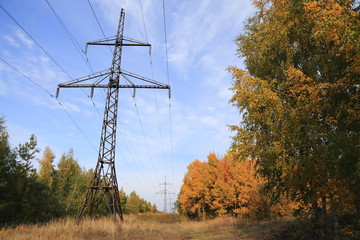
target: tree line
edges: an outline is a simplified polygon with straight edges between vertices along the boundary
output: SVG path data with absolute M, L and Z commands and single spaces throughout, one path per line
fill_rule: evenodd
M 178 211 L 192 219 L 204 219 L 227 215 L 237 217 L 259 219 L 274 216 L 284 216 L 289 215 L 295 210 L 298 205 L 283 197 L 275 202 L 268 196 L 262 193 L 261 188 L 265 182 L 264 178 L 255 175 L 256 164 L 256 160 L 246 159 L 239 161 L 234 154 L 230 152 L 221 158 L 212 153 L 208 154 L 207 161 L 203 162 L 197 160 L 193 161 L 189 166 L 182 185 L 178 199 Z
M 85 199 L 85 194 L 89 184 L 94 174 L 92 169 L 88 170 L 81 168 L 74 156 L 74 151 L 71 149 L 59 158 L 57 164 L 55 164 L 55 153 L 48 147 L 45 148 L 40 159 L 35 157 L 41 151 L 37 146 L 37 138 L 32 134 L 28 141 L 21 143 L 16 147 L 12 148 L 9 143 L 9 136 L 6 130 L 4 117 L 0 117 L 0 224 L 4 225 L 45 221 L 55 218 L 70 216 L 77 216 L 81 207 Z M 157 212 L 156 206 L 138 196 L 135 191 L 127 195 L 122 188 L 119 191 L 121 202 L 121 206 L 124 213 Z M 108 211 L 105 202 L 98 207 L 96 214 L 100 215 L 107 215 Z M 39 163 L 38 171 L 33 165 L 35 160 Z
M 193 161 L 189 166 L 179 198 L 180 207 L 187 215 L 215 214 L 251 211 L 251 204 L 247 199 L 248 187 L 243 178 L 253 179 L 245 173 L 237 178 L 237 183 L 243 183 L 239 191 L 231 181 L 226 183 L 227 173 L 215 173 L 213 165 L 225 172 L 224 166 L 228 167 L 229 179 L 236 179 L 233 171 L 237 172 L 241 170 L 231 170 L 232 161 L 238 162 L 244 168 L 250 164 L 254 165 L 257 178 L 261 179 L 259 183 L 254 182 L 249 185 L 255 188 L 260 183 L 262 191 L 271 197 L 272 203 L 285 198 L 299 204 L 303 213 L 309 216 L 320 228 L 319 237 L 324 240 L 329 234 L 335 239 L 339 239 L 339 216 L 351 215 L 358 219 L 360 212 L 360 133 L 360 12 L 359 1 L 353 0 L 253 0 L 256 11 L 253 16 L 247 19 L 240 35 L 236 38 L 237 54 L 244 59 L 245 70 L 233 66 L 228 69 L 233 78 L 232 87 L 233 95 L 229 102 L 237 107 L 242 120 L 238 124 L 230 127 L 234 134 L 230 150 L 232 157 L 225 156 L 219 163 L 215 163 L 211 154 L 206 162 Z M 237 207 L 242 200 L 247 203 L 237 211 Z M 207 179 L 194 183 L 193 179 L 202 178 Z M 243 194 L 241 200 L 235 197 L 237 193 Z M 227 195 L 226 199 L 220 199 L 222 194 Z M 262 203 L 258 201 L 257 206 L 261 207 Z M 233 164 L 234 169 L 239 167 Z

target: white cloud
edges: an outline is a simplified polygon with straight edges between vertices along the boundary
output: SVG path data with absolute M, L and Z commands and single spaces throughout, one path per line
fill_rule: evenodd
M 60 102 L 62 103 L 62 105 L 66 110 L 78 112 L 80 111 L 78 106 L 72 103 L 65 101 Z
M 6 35 L 2 37 L 9 43 L 9 44 L 13 46 L 18 47 L 20 46 L 18 42 L 13 38 L 10 36 Z
M 22 30 L 18 29 L 16 29 L 15 34 L 18 39 L 21 42 L 29 48 L 33 48 L 34 42 L 26 36 Z
M 202 123 L 208 126 L 219 126 L 219 122 L 218 119 L 213 116 L 204 116 L 206 117 L 202 117 L 201 120 Z
M 169 99 L 167 92 L 162 90 L 157 91 L 157 108 L 152 90 L 137 90 L 136 100 L 153 163 L 160 181 L 167 175 L 177 191 L 187 165 L 196 158 L 204 160 L 211 150 L 223 154 L 230 145 L 229 132 L 226 125 L 239 122 L 240 117 L 236 109 L 227 103 L 232 93 L 228 91 L 232 77 L 224 69 L 230 65 L 237 65 L 241 61 L 235 57 L 234 37 L 241 32 L 242 21 L 249 13 L 249 1 L 235 1 L 231 0 L 217 1 L 211 0 L 193 1 L 166 1 L 170 77 L 172 90 L 172 140 L 174 167 L 174 179 L 169 175 L 171 163 Z M 60 107 L 57 101 L 5 65 L 0 65 L 1 72 L 0 93 L 8 94 L 4 100 L 22 102 L 15 110 L 8 106 L 8 102 L 2 101 L 9 116 L 25 110 L 38 110 L 26 123 L 26 128 L 45 132 L 41 135 L 46 137 L 45 142 L 56 149 L 57 155 L 70 147 L 74 147 L 76 152 L 80 152 L 80 165 L 94 168 L 96 161 L 96 154 L 76 127 Z M 127 89 L 120 89 L 119 99 L 117 151 L 119 184 L 129 193 L 134 190 L 151 201 L 162 202 L 153 195 L 159 189 L 149 157 L 133 100 Z M 11 38 L 0 38 L 6 47 L 1 47 L 0 51 L 7 54 L 6 59 L 49 92 L 54 93 L 58 83 L 67 81 L 66 75 L 36 47 L 24 33 L 12 30 L 3 33 Z M 96 90 L 93 100 L 101 113 L 97 114 L 92 103 L 80 89 L 60 90 L 60 101 L 97 148 L 100 135 L 104 102 L 104 95 L 100 89 Z M 116 30 L 121 6 L 126 9 L 125 35 L 132 38 L 146 41 L 139 0 L 90 0 L 107 35 L 112 36 Z M 142 0 L 142 3 L 149 41 L 152 45 L 152 51 L 155 80 L 166 82 L 166 69 L 162 1 Z M 51 39 L 56 36 L 59 41 L 65 40 L 55 31 L 40 37 L 41 43 L 47 43 L 46 48 L 66 71 L 72 67 L 65 59 L 73 57 L 64 45 L 59 49 Z M 137 54 L 129 54 L 131 50 L 147 52 L 141 48 L 125 48 L 122 66 L 131 71 L 147 76 L 151 75 L 147 54 L 144 61 L 138 61 Z M 85 15 L 94 21 L 90 8 L 79 9 L 79 14 L 84 14 L 84 24 L 88 24 Z M 139 184 L 121 156 L 123 155 L 139 179 Z M 72 23 L 70 13 L 61 16 L 65 22 Z M 23 47 L 21 52 L 9 46 L 17 43 Z M 80 74 L 88 70 L 80 69 L 74 70 Z M 81 30 L 90 35 L 88 27 Z M 18 121 L 22 118 L 13 117 L 11 121 Z M 95 20 L 91 30 L 97 27 Z M 159 125 L 162 132 L 162 141 L 160 137 Z M 77 37 L 81 32 L 72 32 Z M 164 155 L 167 162 L 165 170 Z M 101 63 L 96 62 L 94 69 Z M 40 26 L 32 25 L 33 29 Z M 146 181 L 147 176 L 151 181 Z M 46 127 L 44 122 L 49 123 Z

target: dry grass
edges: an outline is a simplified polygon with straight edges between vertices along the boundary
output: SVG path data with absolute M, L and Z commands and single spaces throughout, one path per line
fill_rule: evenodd
M 111 218 L 102 218 L 94 220 L 89 219 L 85 219 L 77 226 L 74 219 L 67 219 L 59 220 L 40 225 L 22 225 L 12 229 L 4 229 L 0 230 L 0 239 L 13 240 L 23 240 L 27 239 L 36 240 L 66 240 L 121 239 L 170 239 L 174 240 L 189 239 L 263 239 L 266 235 L 287 223 L 287 220 L 251 223 L 249 222 L 240 222 L 232 218 L 218 218 L 211 220 L 200 222 L 182 220 L 178 217 L 169 215 L 134 215 L 130 216 L 125 216 L 124 222 L 113 222 Z

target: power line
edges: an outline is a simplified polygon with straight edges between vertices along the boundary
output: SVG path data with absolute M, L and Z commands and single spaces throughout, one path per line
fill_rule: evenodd
M 68 73 L 56 62 L 54 58 L 52 58 L 42 46 L 26 31 L 24 27 L 22 27 L 18 21 L 2 6 L 0 4 L 0 9 L 1 7 L 3 11 L 18 25 L 31 39 L 49 58 L 67 75 L 69 79 L 72 79 Z
M 102 199 L 104 196 L 109 198 L 108 205 L 109 209 L 112 213 L 115 221 L 117 214 L 123 220 L 122 212 L 118 193 L 118 187 L 115 168 L 116 131 L 117 122 L 118 106 L 119 88 L 131 88 L 135 90 L 137 88 L 147 88 L 170 89 L 170 86 L 162 83 L 153 81 L 135 74 L 130 73 L 121 69 L 122 51 L 122 46 L 150 46 L 149 44 L 131 39 L 123 39 L 125 12 L 123 8 L 121 11 L 116 37 L 110 42 L 105 39 L 88 43 L 88 45 L 97 45 L 101 44 L 105 41 L 105 45 L 110 45 L 115 46 L 111 68 L 107 74 L 109 77 L 109 82 L 107 85 L 101 84 L 97 81 L 92 84 L 84 83 L 84 81 L 95 79 L 104 75 L 102 72 L 95 75 L 88 76 L 58 85 L 59 88 L 77 88 L 81 87 L 98 88 L 108 88 L 107 94 L 102 131 L 100 141 L 99 157 L 91 184 L 87 191 L 86 199 L 80 212 L 78 219 L 78 223 L 88 210 L 92 213 L 94 208 L 96 209 L 99 205 L 99 199 Z M 147 141 L 141 121 L 139 112 L 137 108 L 135 98 L 134 100 L 136 109 L 142 131 L 153 168 L 156 175 L 156 170 L 152 161 Z M 134 78 L 146 82 L 146 85 L 135 85 L 128 77 Z M 126 84 L 120 84 L 120 76 L 123 76 L 128 83 Z M 130 44 L 125 42 L 127 41 L 133 42 Z
M 149 43 L 148 38 L 147 31 L 145 21 L 144 15 L 143 11 L 142 2 L 143 1 L 139 0 L 140 7 L 141 9 L 142 17 L 145 33 L 147 43 L 148 41 Z
M 85 58 L 83 53 L 84 53 L 80 46 L 78 42 L 74 37 L 70 31 L 52 6 L 48 1 L 49 0 L 45 0 L 47 4 L 48 5 L 58 21 L 65 32 L 80 56 L 91 71 L 91 72 L 95 73 L 94 72 L 87 57 Z
M 138 118 L 140 123 L 141 129 L 143 134 L 150 160 L 158 182 L 160 182 L 159 181 L 154 165 L 149 149 L 148 145 L 144 131 L 139 113 L 137 107 L 136 103 L 135 101 L 135 105 L 137 113 Z M 105 38 L 106 38 L 105 34 L 97 16 L 91 3 L 90 0 L 88 0 L 89 5 L 95 18 L 102 33 L 104 37 Z M 154 78 L 153 68 L 152 63 L 150 52 L 149 51 L 151 69 L 152 73 L 152 78 Z M 146 39 L 148 42 L 148 38 L 145 23 L 144 15 L 143 15 L 142 15 L 145 28 Z M 163 147 L 163 143 L 161 131 L 160 129 L 161 141 Z M 158 119 L 159 119 L 158 107 L 157 109 Z M 156 100 L 156 106 L 158 105 Z M 163 148 L 162 147 L 164 153 L 164 146 Z M 140 4 L 141 4 L 141 0 L 140 0 Z M 159 126 L 160 128 L 160 124 L 159 122 Z M 122 134 L 121 137 L 123 137 Z M 156 99 L 156 94 L 155 97 Z M 143 10 L 142 13 L 143 14 Z
M 6 64 L 17 72 L 24 77 L 43 91 L 52 98 L 54 98 L 54 96 L 47 90 L 41 86 L 29 77 L 12 65 L 0 57 L 0 61 L 1 60 Z M 64 111 L 80 132 L 87 141 L 92 147 L 95 151 L 97 151 L 95 147 L 91 142 L 87 136 L 85 134 L 77 123 L 66 109 L 58 99 L 56 99 L 59 104 Z
M 54 58 L 50 56 L 46 50 L 33 38 L 19 22 L 7 11 L 4 7 L 0 5 L 0 6 L 7 15 L 23 30 L 37 46 L 53 61 L 68 77 L 70 79 L 72 79 L 70 75 L 66 72 Z M 50 4 L 46 1 L 52 9 L 53 9 Z M 87 95 L 85 91 L 82 89 L 83 92 Z M 95 107 L 96 109 L 95 103 L 92 101 Z M 64 24 L 63 26 L 66 28 L 66 27 Z M 55 15 L 57 14 L 54 11 Z M 60 20 L 61 22 L 61 19 Z
M 120 131 L 116 132 L 121 135 L 119 136 L 122 138 L 124 145 L 128 152 L 130 156 L 133 161 L 133 162 L 136 166 L 136 168 L 143 171 L 144 172 L 140 172 L 140 173 L 149 184 L 152 181 L 149 181 L 148 176 L 145 174 L 142 173 L 145 172 L 143 166 L 141 165 L 139 166 L 136 161 L 136 159 L 140 159 L 136 153 L 136 151 L 134 151 L 128 146 L 127 142 L 124 137 L 123 134 L 122 135 Z M 129 142 L 133 146 L 131 141 L 132 140 L 127 137 Z M 123 131 L 126 136 L 126 133 L 123 129 Z M 135 155 L 137 156 L 134 156 Z
M 46 0 L 46 2 L 59 22 L 62 27 L 74 46 L 85 62 L 89 65 L 88 58 L 86 61 L 79 50 L 79 44 L 56 12 L 49 2 Z M 56 62 L 54 58 L 50 56 L 46 50 L 25 30 L 15 18 L 11 16 L 9 12 L 7 12 L 0 4 L 0 6 L 15 23 L 28 35 L 31 39 L 59 68 L 71 79 L 70 75 Z M 96 149 L 89 139 L 85 134 L 77 123 L 67 110 L 65 106 L 58 100 L 57 99 L 58 103 L 66 114 L 78 129 L 92 147 L 96 152 Z M 1 60 L 31 82 L 51 97 L 54 98 L 54 97 L 51 93 L 24 74 L 3 59 L 1 57 Z M 100 27 L 103 34 L 104 33 L 99 22 L 91 5 L 90 1 L 88 1 Z M 92 102 L 97 111 L 100 117 L 100 114 L 94 102 Z M 88 65 L 91 71 L 93 72 L 91 67 L 92 66 Z M 138 112 L 139 119 L 141 123 L 140 117 Z M 124 157 L 124 160 L 128 163 Z M 124 153 L 120 152 L 122 155 Z M 136 178 L 137 177 L 133 171 Z M 144 136 L 146 141 L 145 134 Z
M 24 77 L 30 81 L 39 88 L 46 93 L 51 97 L 53 98 L 54 96 L 47 90 L 42 87 L 30 78 L 24 74 L 19 70 L 9 63 L 0 57 L 0 61 L 1 60 L 10 67 Z
M 99 26 L 104 37 L 105 38 L 106 38 L 105 34 L 101 25 L 95 12 L 90 1 L 91 0 L 88 0 L 88 3 L 96 20 L 98 24 L 98 26 Z
M 166 21 L 166 15 L 165 4 L 164 0 L 163 1 L 163 14 L 164 30 L 165 47 L 166 57 L 166 63 L 167 75 L 168 85 L 170 85 L 169 71 L 168 56 L 168 47 L 167 38 Z
M 91 0 L 87 0 L 93 14 L 102 33 L 104 38 L 107 39 L 107 38 L 100 23 L 98 18 L 96 14 L 90 1 Z M 112 55 L 112 51 L 110 45 L 109 48 L 110 52 Z
M 84 53 L 80 45 L 68 28 L 67 28 L 65 24 L 52 6 L 48 1 L 49 0 L 45 0 L 48 5 L 53 13 L 65 32 L 75 48 L 80 56 L 93 74 L 94 72 L 90 63 L 87 57 L 84 57 L 85 54 L 81 54 Z M 101 117 L 99 110 L 92 98 L 90 98 L 91 101 L 96 111 L 99 115 Z M 81 88 L 82 92 L 88 97 L 90 97 L 88 95 L 83 88 Z
M 152 167 L 156 177 L 158 183 L 159 182 L 160 182 L 157 174 L 156 169 L 153 162 L 150 152 L 147 140 L 145 134 L 143 126 L 138 109 L 135 98 L 133 98 L 134 103 L 135 107 L 139 122 L 143 136 L 146 147 Z
M 55 59 L 51 57 L 43 47 L 29 34 L 25 29 L 4 7 L 0 5 L 0 6 L 7 15 L 23 30 L 38 47 L 55 63 L 70 79 L 72 79 L 68 73 L 59 65 Z M 11 67 L 23 76 L 48 94 L 51 98 L 55 97 L 49 92 L 34 81 L 24 74 L 17 69 L 1 58 L 1 60 Z M 84 133 L 76 122 L 67 111 L 65 107 L 63 106 L 59 100 L 57 100 L 59 104 L 66 113 L 71 120 L 93 148 L 96 150 L 94 146 L 88 138 Z
M 171 156 L 171 163 L 173 183 L 175 184 L 174 179 L 174 169 L 173 152 L 173 141 L 172 124 L 172 112 L 171 103 L 171 99 L 169 99 L 169 120 L 170 136 L 170 140 Z
M 158 122 L 158 126 L 160 137 L 162 149 L 163 158 L 165 166 L 165 172 L 167 172 L 167 162 L 165 157 L 165 153 L 163 139 L 160 121 L 159 111 L 157 97 L 156 91 L 154 89 L 154 96 L 156 108 L 157 118 Z M 145 18 L 141 0 L 139 0 L 140 7 L 142 15 L 142 17 L 144 28 L 145 33 L 146 41 L 149 42 L 148 37 L 147 31 Z M 152 61 L 151 51 L 149 51 L 149 58 L 152 76 L 152 79 L 154 79 L 154 73 Z
M 95 146 L 93 145 L 89 139 L 82 130 L 75 120 L 74 120 L 66 109 L 59 100 L 57 100 L 59 104 L 66 113 L 71 120 L 81 133 L 86 139 L 88 142 L 97 153 L 97 150 Z
M 90 1 L 91 0 L 88 0 L 89 5 L 94 16 L 101 31 L 104 37 L 105 39 L 106 37 L 106 36 L 104 32 L 102 27 L 98 18 Z M 141 127 L 142 127 L 142 125 L 138 111 L 137 111 Z M 124 159 L 128 165 L 129 167 L 130 168 L 131 168 L 126 159 L 125 160 L 125 156 L 122 154 L 124 158 Z M 142 129 L 144 137 L 146 144 L 147 144 L 146 138 L 144 133 L 143 129 Z M 122 135 L 120 133 L 120 135 L 122 138 L 125 144 L 125 141 Z M 129 154 L 130 152 L 130 151 L 126 144 L 125 146 L 128 148 Z M 152 160 L 150 155 L 151 162 L 153 166 Z M 135 174 L 132 169 L 131 170 L 134 174 L 135 176 Z M 111 49 L 109 46 L 110 50 L 111 52 Z M 147 39 L 147 34 L 146 37 Z M 135 105 L 136 107 L 136 102 Z M 133 157 L 131 154 L 130 155 Z M 136 163 L 135 160 L 134 162 Z M 140 169 L 139 166 L 138 168 Z M 154 166 L 153 167 L 154 169 Z
M 145 187 L 139 179 L 137 175 L 135 173 L 128 161 L 126 159 L 123 153 L 121 153 L 123 152 L 119 150 L 119 151 L 123 158 L 125 162 L 128 166 L 130 170 L 135 177 L 137 181 L 140 185 L 147 193 L 151 194 L 149 190 Z
M 166 62 L 166 68 L 168 84 L 169 86 L 170 84 L 169 69 L 168 52 L 167 33 L 166 26 L 166 15 L 165 2 L 164 0 L 162 1 L 163 5 L 163 9 L 164 35 L 165 44 Z M 173 156 L 173 145 L 172 126 L 172 116 L 171 101 L 171 97 L 169 97 L 169 116 L 170 134 L 170 139 L 171 157 L 172 171 L 173 181 L 174 183 L 174 175 Z
M 107 38 L 100 23 L 98 18 L 96 14 L 90 1 L 91 0 L 88 0 L 88 3 L 94 16 L 101 31 L 103 36 L 106 39 Z M 110 53 L 112 54 L 112 51 L 110 46 L 108 46 L 109 48 Z M 105 92 L 105 89 L 102 90 Z M 105 100 L 105 95 L 104 98 Z
M 11 64 L 7 62 L 7 61 L 0 57 L 0 60 L 10 67 L 25 78 L 35 85 L 45 93 L 51 97 L 52 98 L 54 98 L 54 96 L 47 90 L 33 80 L 15 67 Z M 58 103 L 65 112 L 66 114 L 70 119 L 73 123 L 78 129 L 83 136 L 96 152 L 97 150 L 83 131 L 74 119 L 66 109 L 62 103 L 57 98 L 57 101 Z M 147 188 L 143 185 L 131 167 L 129 163 L 126 159 L 124 155 L 121 151 L 119 151 L 128 166 L 133 174 L 140 185 L 147 193 L 151 194 Z

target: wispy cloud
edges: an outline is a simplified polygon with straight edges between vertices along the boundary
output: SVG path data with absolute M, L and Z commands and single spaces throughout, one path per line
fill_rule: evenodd
M 17 47 L 21 46 L 20 45 L 13 37 L 6 35 L 2 37 L 11 45 Z
M 211 150 L 223 155 L 231 141 L 227 124 L 237 124 L 241 119 L 236 109 L 227 103 L 232 94 L 228 89 L 231 85 L 231 76 L 225 69 L 230 65 L 239 65 L 242 61 L 236 57 L 236 47 L 233 41 L 241 31 L 243 19 L 251 13 L 250 1 L 182 0 L 184 1 L 166 1 L 166 14 L 170 83 L 172 88 L 171 111 L 171 126 L 168 93 L 162 90 L 156 90 L 156 104 L 154 92 L 148 89 L 136 91 L 137 110 L 128 89 L 120 89 L 119 97 L 117 151 L 119 184 L 129 191 L 135 190 L 140 194 L 158 202 L 153 193 L 159 190 L 137 114 L 138 109 L 152 159 L 161 182 L 165 174 L 170 174 L 171 158 L 173 153 L 174 177 L 174 191 L 178 190 L 187 165 L 196 158 L 204 161 Z M 96 155 L 75 125 L 68 117 L 56 100 L 14 71 L 0 62 L 0 96 L 5 101 L 0 101 L 1 107 L 14 123 L 36 131 L 44 142 L 54 148 L 58 156 L 69 148 L 73 146 L 82 166 L 95 167 Z M 0 38 L 0 51 L 5 59 L 48 91 L 54 93 L 58 83 L 68 81 L 68 77 L 20 30 L 9 27 Z M 96 147 L 100 137 L 104 102 L 103 89 L 96 89 L 93 101 L 86 97 L 90 89 L 85 89 L 85 94 L 79 89 L 61 89 L 59 100 Z M 126 10 L 125 36 L 146 41 L 142 14 L 139 0 L 90 0 L 107 35 L 112 36 L 116 30 L 121 6 Z M 155 80 L 167 83 L 162 1 L 141 0 L 149 41 L 152 45 L 152 59 Z M 58 29 L 48 27 L 51 32 L 35 37 L 42 43 L 48 43 L 45 47 L 64 69 L 71 73 L 70 69 L 80 76 L 90 70 L 78 67 L 71 45 L 71 50 L 60 44 L 68 42 L 63 32 Z M 123 68 L 151 78 L 149 58 L 144 48 L 129 48 L 124 51 L 122 64 Z M 72 32 L 77 39 L 82 35 L 84 41 L 93 40 L 86 37 L 95 35 L 101 37 L 97 24 L 87 3 L 80 8 L 78 13 L 84 16 L 84 23 L 68 24 L 69 29 L 76 26 L 82 31 Z M 101 57 L 97 57 L 96 61 L 88 55 L 95 71 L 102 66 L 109 67 L 110 61 L 106 61 Z M 74 23 L 73 11 L 61 15 L 65 23 Z M 147 190 L 134 180 L 133 173 L 128 169 L 124 156 Z M 22 112 L 31 111 L 28 121 L 20 122 Z M 69 11 L 67 0 L 57 3 L 65 9 Z M 10 102 L 16 102 L 17 106 L 8 106 Z M 44 26 L 38 22 L 33 28 Z M 99 48 L 99 52 L 106 51 L 108 55 L 109 51 Z M 98 108 L 100 115 L 96 111 L 93 102 Z M 170 125 L 172 132 L 172 140 L 170 136 Z M 88 21 L 92 23 L 90 30 Z
M 20 29 L 16 29 L 15 34 L 18 39 L 23 44 L 29 48 L 33 48 L 34 42 L 26 36 L 24 32 Z

